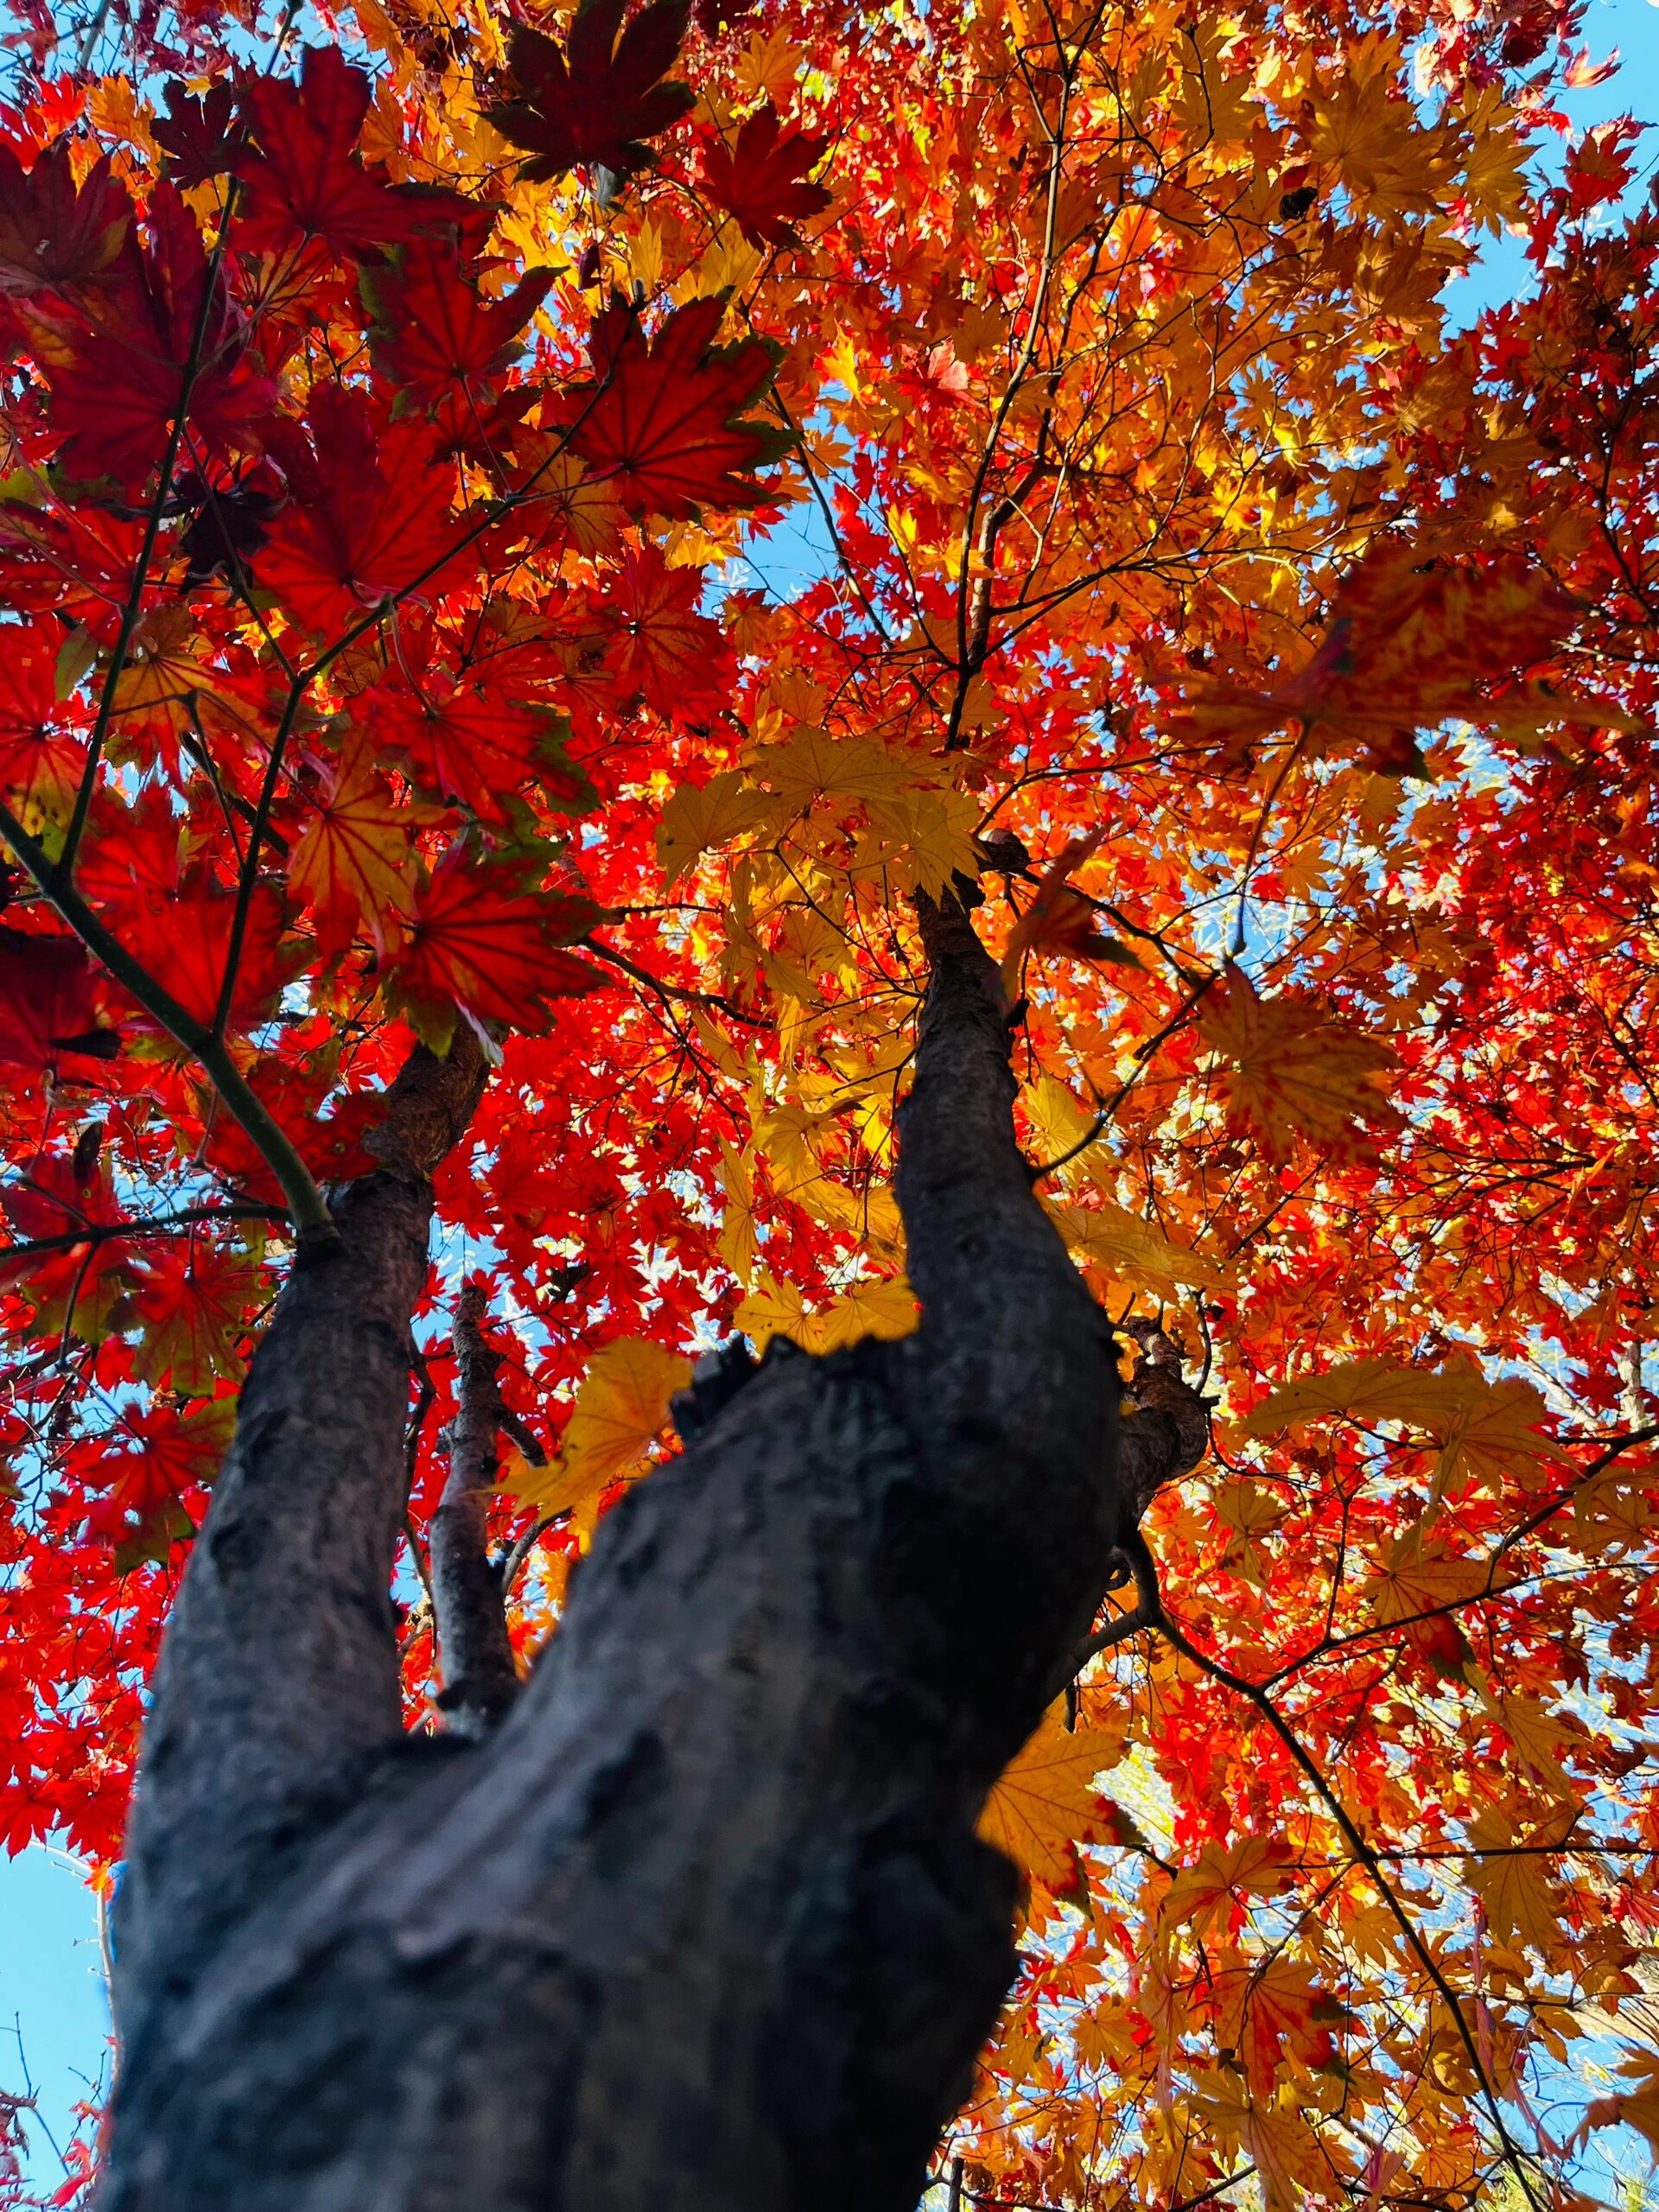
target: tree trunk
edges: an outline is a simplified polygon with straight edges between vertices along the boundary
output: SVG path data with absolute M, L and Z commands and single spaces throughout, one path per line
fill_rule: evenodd
M 1118 1380 L 1113 1338 L 1038 1205 L 1013 1135 L 1007 1018 L 992 967 L 955 908 L 926 917 L 933 964 L 913 1092 L 902 1116 L 898 1192 L 923 1319 L 916 1335 L 811 1359 L 779 1343 L 683 1457 L 633 1489 L 601 1526 L 556 1637 L 499 1726 L 479 1740 L 399 1738 L 388 1581 L 403 1501 L 407 1320 L 423 1275 L 428 1193 L 405 1170 L 353 1188 L 340 1209 L 344 1252 L 289 1282 L 249 1379 L 235 1445 L 187 1577 L 157 1686 L 120 1906 L 116 2001 L 126 2043 L 103 2212 L 909 2212 L 1014 1969 L 1011 1869 L 973 1833 L 986 1791 L 1069 1675 L 1119 1556 Z M 1194 1458 L 1192 1422 L 1149 1414 L 1130 1491 Z

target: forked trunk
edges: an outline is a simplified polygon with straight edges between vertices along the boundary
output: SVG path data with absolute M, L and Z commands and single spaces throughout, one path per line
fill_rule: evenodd
M 957 911 L 929 918 L 932 970 L 898 1185 L 923 1322 L 916 1336 L 814 1358 L 777 1349 L 681 1459 L 634 1489 L 602 1525 L 555 1640 L 499 1726 L 479 1740 L 400 1739 L 389 1582 L 402 1510 L 408 1318 L 423 1279 L 428 1198 L 411 1155 L 346 1200 L 343 1254 L 290 1281 L 249 1379 L 238 1438 L 188 1573 L 159 1679 L 119 1915 L 117 2007 L 126 2044 L 104 2212 L 908 2212 L 1012 1973 L 1012 1871 L 973 1834 L 985 1792 L 1063 1681 L 1099 1605 L 1120 1538 L 1116 1363 L 1111 1335 L 1037 1203 L 1013 1135 L 1007 1024 L 991 966 Z M 1154 1414 L 1125 1476 L 1132 1494 L 1192 1456 L 1191 1423 Z

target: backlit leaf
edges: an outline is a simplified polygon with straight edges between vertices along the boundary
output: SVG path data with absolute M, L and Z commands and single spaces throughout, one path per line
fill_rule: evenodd
M 1110 1840 L 1110 1815 L 1095 1786 L 1097 1776 L 1117 1763 L 1122 1738 L 1111 1732 L 1083 1728 L 1068 1732 L 1063 1704 L 1051 1707 L 1041 1725 L 996 1783 L 980 1816 L 979 1834 L 1001 1849 L 1015 1864 L 1053 1890 L 1065 1885 L 1071 1875 L 1070 1846 Z

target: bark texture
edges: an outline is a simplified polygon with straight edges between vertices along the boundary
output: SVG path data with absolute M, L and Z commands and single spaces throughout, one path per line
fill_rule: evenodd
M 987 1789 L 1033 1726 L 1090 1630 L 1126 1532 L 1117 1477 L 1119 1384 L 1113 1338 L 1036 1201 L 1013 1135 L 1007 1020 L 994 969 L 955 908 L 925 916 L 932 966 L 914 1090 L 901 1125 L 899 1192 L 924 1318 L 917 1335 L 812 1359 L 781 1345 L 693 1432 L 691 1447 L 608 1516 L 572 1588 L 563 1626 L 497 1729 L 474 1743 L 400 1742 L 385 1587 L 401 1503 L 404 1331 L 423 1263 L 424 1192 L 390 1176 L 346 1199 L 343 1261 L 290 1284 L 250 1383 L 238 1438 L 189 1573 L 157 1692 L 121 1923 L 117 2002 L 127 2042 L 103 2212 L 909 2212 L 1012 1973 L 1012 1870 L 972 1833 Z

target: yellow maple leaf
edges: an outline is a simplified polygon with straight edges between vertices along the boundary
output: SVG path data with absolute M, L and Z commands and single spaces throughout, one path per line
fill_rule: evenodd
M 522 510 L 543 534 L 562 531 L 572 547 L 583 553 L 607 550 L 617 543 L 626 516 L 610 484 L 589 477 L 581 460 L 561 445 L 556 433 L 521 429 L 515 435 L 512 458 L 527 471 L 528 489 L 522 496 Z
M 1330 2189 L 1330 2164 L 1320 2142 L 1294 2105 L 1252 2101 L 1245 2120 L 1243 2137 L 1260 2179 L 1265 2212 L 1291 2212 L 1308 2189 Z
M 1200 1009 L 1200 1025 L 1208 1044 L 1232 1066 L 1221 1078 L 1231 1126 L 1249 1128 L 1274 1161 L 1289 1158 L 1299 1137 L 1338 1156 L 1363 1156 L 1374 1150 L 1375 1133 L 1402 1125 L 1378 1088 L 1395 1066 L 1393 1052 L 1384 1042 L 1332 1021 L 1321 1003 L 1298 993 L 1260 999 L 1243 971 L 1233 968 L 1208 994 Z
M 705 850 L 723 848 L 765 818 L 772 805 L 766 795 L 749 786 L 741 771 L 728 770 L 717 774 L 703 785 L 681 785 L 668 800 L 657 831 L 658 853 L 667 885 L 671 886 Z
M 1172 1286 L 1223 1287 L 1231 1280 L 1230 1270 L 1219 1263 L 1173 1243 L 1128 1211 L 1108 1201 L 1091 1207 L 1047 1202 L 1045 1208 L 1072 1253 L 1084 1263 L 1140 1286 L 1166 1291 Z
M 1094 1786 L 1096 1776 L 1116 1763 L 1122 1749 L 1122 1733 L 1092 1728 L 1067 1732 L 1063 1699 L 1049 1708 L 1039 1727 L 991 1790 L 978 1822 L 978 1834 L 1052 1890 L 1066 1886 L 1071 1877 L 1071 1844 L 1109 1840 L 1111 1821 Z
M 854 877 L 886 879 L 897 890 L 923 889 L 938 897 L 957 872 L 970 876 L 977 873 L 980 857 L 973 838 L 981 809 L 969 793 L 944 790 L 868 796 L 863 805 L 869 828 L 858 842 L 850 864 Z
M 735 1314 L 735 1325 L 763 1351 L 773 1336 L 783 1335 L 813 1354 L 823 1354 L 871 1336 L 891 1340 L 913 1332 L 918 1321 L 915 1297 L 905 1278 L 858 1282 L 828 1306 L 809 1314 L 800 1293 L 790 1283 L 779 1283 L 763 1270 Z
M 1584 1732 L 1577 1722 L 1551 1713 L 1537 1698 L 1512 1696 L 1480 1690 L 1484 1702 L 1510 1741 L 1519 1759 L 1535 1780 L 1552 1796 L 1574 1798 L 1573 1783 L 1561 1767 L 1566 1750 L 1583 1746 Z
M 1332 2160 L 1298 2108 L 1295 2088 L 1289 2084 L 1275 2096 L 1248 2095 L 1236 2077 L 1218 2076 L 1213 2088 L 1206 2087 L 1195 2101 L 1207 2133 L 1243 2147 L 1255 2169 L 1266 2212 L 1291 2212 L 1308 2188 L 1330 2190 Z
M 1220 51 L 1229 27 L 1218 16 L 1200 17 L 1188 32 L 1189 51 L 1184 60 L 1180 93 L 1173 112 L 1184 138 L 1197 148 L 1247 141 L 1262 110 L 1249 96 L 1251 86 L 1250 73 L 1227 72 Z
M 720 1141 L 721 1163 L 720 1179 L 725 1201 L 717 1243 L 718 1249 L 734 1274 L 747 1287 L 753 1278 L 759 1248 L 752 1177 L 747 1158 L 722 1137 Z
M 1514 1823 L 1495 1808 L 1473 1822 L 1470 1834 L 1478 1855 L 1472 1855 L 1465 1866 L 1465 1879 L 1482 1901 L 1490 1929 L 1500 1943 L 1524 1942 L 1543 1954 L 1558 1946 L 1562 1937 L 1561 1894 L 1550 1878 L 1550 1860 L 1535 1852 L 1514 1849 L 1522 1841 Z
M 558 1459 L 545 1470 L 505 1468 L 499 1479 L 518 1496 L 549 1513 L 567 1511 L 585 1549 L 592 1536 L 601 1495 L 615 1481 L 638 1470 L 668 1422 L 670 1399 L 690 1382 L 692 1362 L 648 1340 L 622 1338 L 597 1351 L 579 1389 Z
M 755 780 L 765 785 L 791 813 L 825 804 L 842 810 L 849 804 L 894 797 L 929 780 L 925 763 L 895 755 L 874 742 L 861 738 L 836 738 L 820 729 L 804 728 L 782 744 L 757 747 L 746 755 L 746 764 Z
M 1233 1533 L 1226 1550 L 1225 1563 L 1244 1580 L 1258 1585 L 1264 1580 L 1264 1565 L 1255 1539 L 1271 1533 L 1285 1517 L 1286 1507 L 1283 1499 L 1270 1487 L 1246 1479 L 1233 1479 L 1218 1490 L 1211 1501 L 1218 1520 Z
M 809 1330 L 816 1340 L 809 1348 L 827 1352 L 869 1336 L 893 1340 L 912 1333 L 918 1324 L 915 1297 L 906 1279 L 857 1282 L 831 1305 L 810 1319 Z
M 1484 1560 L 1451 1554 L 1427 1541 L 1421 1528 L 1406 1531 L 1387 1548 L 1380 1570 L 1365 1586 L 1378 1620 L 1384 1624 L 1414 1618 L 1471 1596 L 1486 1586 L 1490 1570 Z
M 1344 1414 L 1363 1424 L 1398 1422 L 1424 1430 L 1480 1480 L 1497 1483 L 1516 1461 L 1566 1457 L 1561 1449 L 1536 1428 L 1546 1413 L 1541 1395 L 1532 1385 L 1514 1377 L 1489 1383 L 1473 1362 L 1459 1360 L 1439 1370 L 1402 1367 L 1377 1358 L 1339 1364 L 1319 1376 L 1300 1378 L 1278 1389 L 1242 1423 L 1246 1434 L 1262 1435 L 1292 1424 L 1326 1415 Z M 1449 1471 L 1443 1464 L 1440 1482 Z
M 781 1335 L 801 1343 L 807 1319 L 804 1298 L 792 1284 L 777 1282 L 767 1271 L 761 1269 L 749 1294 L 740 1305 L 734 1318 L 735 1326 L 753 1343 L 758 1352 L 763 1352 L 773 1336 Z
M 780 26 L 768 34 L 755 33 L 736 66 L 734 79 L 736 89 L 747 100 L 765 97 L 781 105 L 786 99 L 805 59 L 804 52 L 792 43 L 785 29 Z
M 1178 1875 L 1164 1901 L 1163 1910 L 1175 1924 L 1190 1920 L 1201 1930 L 1206 1924 L 1243 1916 L 1246 1895 L 1271 1895 L 1286 1887 L 1295 1857 L 1290 1846 L 1281 1838 L 1251 1834 L 1226 1847 L 1213 1842 L 1205 1845 L 1198 1860 Z
M 202 637 L 194 613 L 186 605 L 153 608 L 139 624 L 114 686 L 113 708 L 116 716 L 153 733 L 176 733 L 193 728 L 208 702 L 241 728 L 250 726 L 246 709 L 228 687 L 224 674 L 212 665 L 213 644 Z
M 1045 1160 L 1057 1159 L 1077 1150 L 1094 1127 L 1094 1116 L 1085 1111 L 1071 1090 L 1046 1071 L 1041 1072 L 1020 1090 L 1020 1102 Z M 1065 1172 L 1072 1175 L 1077 1171 L 1073 1166 Z
M 495 1479 L 496 1487 L 527 1505 L 545 1512 L 550 1494 L 556 1488 L 562 1475 L 561 1463 L 556 1459 L 533 1465 L 517 1445 L 508 1443 L 499 1458 Z

